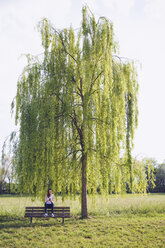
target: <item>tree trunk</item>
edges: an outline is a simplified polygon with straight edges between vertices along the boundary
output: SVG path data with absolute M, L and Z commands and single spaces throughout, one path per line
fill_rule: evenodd
M 10 193 L 10 178 L 8 178 L 9 180 L 9 195 Z
M 82 157 L 82 185 L 81 200 L 81 213 L 82 219 L 88 218 L 87 209 L 87 153 L 84 154 L 83 152 Z

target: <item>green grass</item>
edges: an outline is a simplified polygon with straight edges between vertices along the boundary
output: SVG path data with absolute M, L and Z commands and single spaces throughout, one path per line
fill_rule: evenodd
M 106 199 L 106 197 L 97 196 L 95 199 L 88 197 L 88 204 L 89 220 L 80 220 L 80 208 L 78 199 L 74 200 L 67 200 L 62 203 L 60 196 L 55 205 L 61 206 L 62 205 L 71 207 L 71 212 L 72 218 L 65 221 L 65 226 L 61 226 L 61 220 L 53 219 L 34 219 L 31 227 L 29 224 L 29 219 L 23 217 L 24 215 L 25 206 L 42 206 L 43 204 L 38 200 L 32 201 L 30 197 L 18 197 L 0 196 L 0 247 L 6 248 L 33 247 L 40 248 L 44 247 L 63 248 L 67 247 L 71 248 L 78 247 L 115 247 L 113 248 L 120 247 L 165 247 L 165 194 L 151 194 L 147 195 L 135 195 L 111 196 Z

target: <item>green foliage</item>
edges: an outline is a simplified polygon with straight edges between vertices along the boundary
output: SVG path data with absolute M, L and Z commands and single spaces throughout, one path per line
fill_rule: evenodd
M 16 121 L 20 126 L 19 138 L 15 152 L 15 164 L 14 169 L 20 192 L 44 194 L 47 189 L 48 185 L 52 187 L 56 195 L 60 191 L 65 198 L 66 190 L 72 196 L 81 190 L 81 177 L 82 159 L 85 153 L 87 157 L 87 188 L 89 193 L 95 193 L 99 185 L 102 193 L 123 192 L 129 187 L 131 192 L 141 192 L 145 191 L 146 184 L 135 186 L 135 182 L 138 174 L 140 178 L 144 177 L 144 173 L 139 174 L 142 169 L 141 165 L 134 168 L 131 153 L 133 145 L 134 131 L 137 126 L 137 118 L 138 114 L 137 99 L 138 86 L 136 69 L 133 62 L 121 62 L 116 54 L 116 42 L 114 41 L 113 24 L 103 17 L 96 22 L 94 15 L 89 14 L 86 7 L 84 7 L 82 25 L 76 34 L 72 28 L 57 31 L 45 18 L 40 22 L 38 28 L 41 34 L 42 43 L 44 52 L 41 57 L 27 56 L 28 64 L 19 78 L 15 103 L 12 103 L 12 107 L 16 106 Z M 124 158 L 120 155 L 124 150 Z

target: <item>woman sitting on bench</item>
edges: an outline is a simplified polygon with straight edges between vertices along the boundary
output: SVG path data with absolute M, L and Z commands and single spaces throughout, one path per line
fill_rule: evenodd
M 47 217 L 48 215 L 48 213 L 47 208 L 51 208 L 51 213 L 52 211 L 51 217 L 54 217 L 53 211 L 54 207 L 54 202 L 53 204 L 54 200 L 54 194 L 52 194 L 52 189 L 50 188 L 49 187 L 47 195 L 45 197 L 45 212 L 44 217 Z

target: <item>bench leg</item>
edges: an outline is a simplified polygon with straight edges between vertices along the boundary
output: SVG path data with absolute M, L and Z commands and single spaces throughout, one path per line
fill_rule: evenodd
M 32 226 L 32 217 L 30 217 L 30 223 Z
M 64 218 L 62 218 L 62 225 L 64 225 Z

